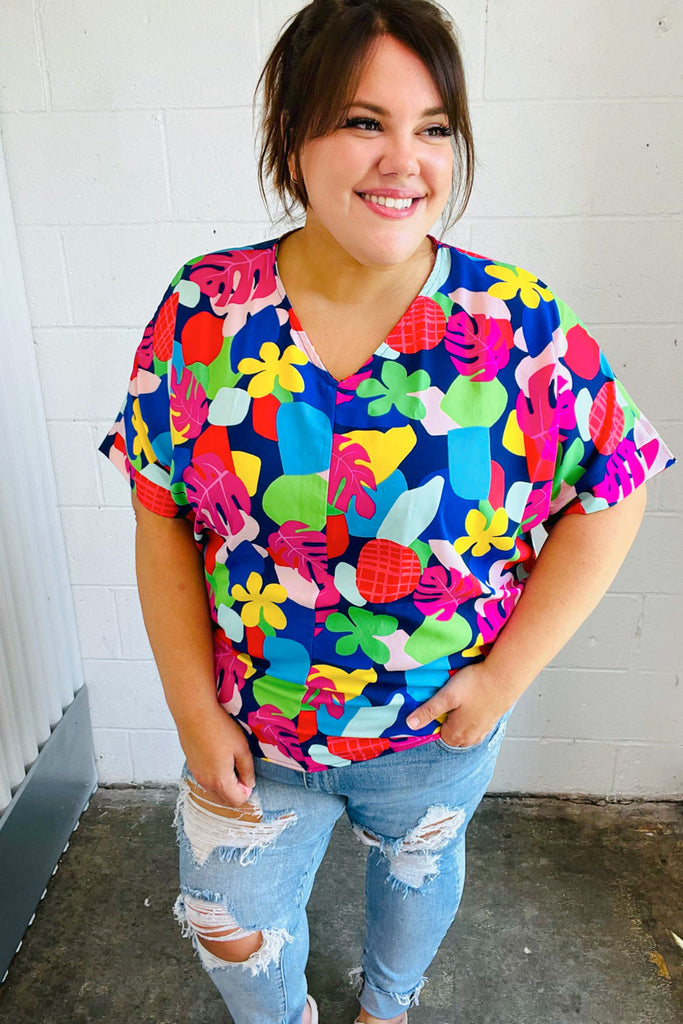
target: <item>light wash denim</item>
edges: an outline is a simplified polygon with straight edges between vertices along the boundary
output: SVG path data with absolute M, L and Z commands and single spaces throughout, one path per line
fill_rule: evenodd
M 426 971 L 457 912 L 465 880 L 465 832 L 489 784 L 512 707 L 478 745 L 460 748 L 449 747 L 442 739 L 366 761 L 313 773 L 302 773 L 262 759 L 255 760 L 256 785 L 250 801 L 252 821 L 221 817 L 194 804 L 188 783 L 193 781 L 185 767 L 176 817 L 179 838 L 181 892 L 175 911 L 237 1024 L 300 1024 L 307 994 L 305 971 L 310 946 L 306 908 L 316 873 L 338 817 L 345 811 L 358 838 L 367 845 L 365 938 L 360 967 L 352 971 L 362 1006 L 377 1018 L 390 1019 L 417 1002 Z M 217 959 L 198 942 L 198 933 L 207 938 L 224 936 L 229 926 L 231 939 L 262 931 L 262 946 L 244 962 L 232 963 Z M 338 900 L 345 900 L 345 879 L 338 879 Z M 324 993 L 311 993 L 322 1002 L 320 1021 L 324 1024 Z

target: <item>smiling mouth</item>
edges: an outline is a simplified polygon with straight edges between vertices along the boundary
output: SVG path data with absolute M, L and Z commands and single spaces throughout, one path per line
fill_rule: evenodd
M 397 198 L 366 193 L 361 193 L 357 194 L 363 199 L 376 205 L 383 206 L 392 209 L 404 210 L 409 208 L 422 197 L 402 198 Z

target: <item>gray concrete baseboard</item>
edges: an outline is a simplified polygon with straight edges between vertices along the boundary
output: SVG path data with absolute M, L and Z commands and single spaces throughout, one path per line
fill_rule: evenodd
M 2 924 L 0 928 L 0 978 L 4 981 L 9 965 L 19 946 L 73 831 L 97 784 L 86 686 L 82 686 L 51 734 L 0 820 L 0 901 Z

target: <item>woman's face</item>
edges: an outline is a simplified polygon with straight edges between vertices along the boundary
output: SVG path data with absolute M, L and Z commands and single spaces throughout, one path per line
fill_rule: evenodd
M 299 157 L 308 198 L 305 232 L 341 256 L 345 254 L 364 266 L 395 266 L 413 257 L 443 210 L 451 191 L 453 154 L 447 116 L 434 83 L 426 67 L 415 54 L 392 37 L 381 36 L 363 72 L 352 103 L 340 128 L 325 136 L 305 143 Z

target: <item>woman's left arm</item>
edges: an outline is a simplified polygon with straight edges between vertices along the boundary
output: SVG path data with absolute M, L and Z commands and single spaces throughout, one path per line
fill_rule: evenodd
M 498 721 L 574 634 L 598 603 L 614 579 L 638 531 L 646 506 L 646 487 L 642 485 L 615 506 L 589 514 L 571 514 L 560 517 L 553 527 L 526 582 L 523 592 L 511 616 L 484 660 L 461 669 L 428 701 L 409 716 L 408 723 L 411 728 L 420 728 L 449 712 L 440 730 L 445 742 L 453 746 L 468 746 L 482 740 Z

